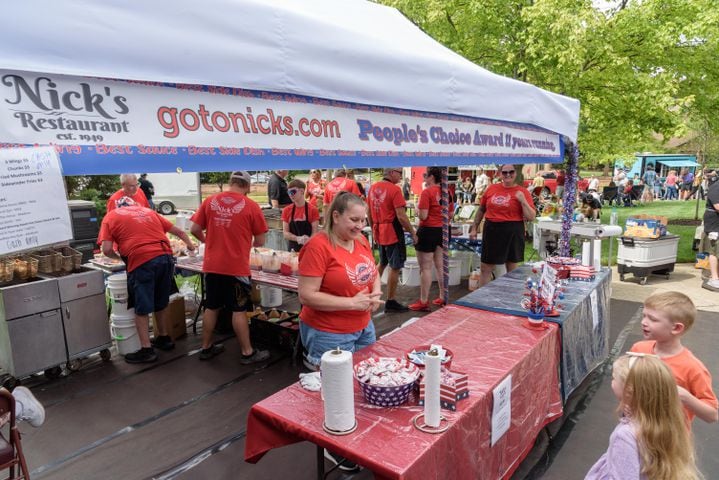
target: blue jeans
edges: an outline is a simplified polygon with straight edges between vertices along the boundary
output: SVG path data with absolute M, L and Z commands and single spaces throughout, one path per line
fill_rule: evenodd
M 342 350 L 354 352 L 373 344 L 376 340 L 375 328 L 372 320 L 370 320 L 366 328 L 357 332 L 346 334 L 334 333 L 322 331 L 309 326 L 300 320 L 300 334 L 302 343 L 306 350 L 305 356 L 308 361 L 315 366 L 319 366 L 322 355 L 326 352 L 334 349 L 338 347 Z

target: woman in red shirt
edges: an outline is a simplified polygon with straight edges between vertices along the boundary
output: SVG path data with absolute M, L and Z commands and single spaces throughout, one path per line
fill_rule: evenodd
M 308 200 L 310 205 L 316 207 L 321 211 L 321 201 L 323 197 L 326 182 L 322 177 L 322 172 L 318 169 L 314 169 L 310 171 L 310 177 L 307 183 L 307 187 L 305 191 L 305 198 Z M 320 203 L 318 206 L 318 200 L 319 199 Z
M 310 239 L 300 251 L 298 292 L 302 308 L 300 315 L 300 334 L 305 351 L 306 363 L 318 368 L 323 353 L 337 347 L 353 352 L 374 343 L 376 339 L 374 326 L 371 320 L 371 313 L 383 303 L 379 298 L 382 294 L 379 277 L 370 244 L 362 234 L 362 228 L 366 225 L 367 207 L 363 200 L 355 194 L 340 191 L 334 198 L 327 212 L 325 229 Z
M 418 301 L 408 306 L 412 311 L 429 311 L 430 307 L 428 297 L 432 282 L 432 268 L 435 267 L 440 279 L 443 268 L 442 229 L 443 223 L 440 186 L 442 171 L 440 167 L 430 167 L 425 174 L 426 187 L 421 193 L 418 203 L 418 214 L 420 221 L 417 232 L 418 242 L 414 244 L 420 268 L 420 297 Z M 444 295 L 443 282 L 438 281 L 440 292 L 439 296 L 432 303 L 440 306 L 444 304 Z
M 481 200 L 481 204 L 470 230 L 470 239 L 476 239 L 478 229 L 483 217 L 485 221 L 482 233 L 482 246 L 480 280 L 480 286 L 487 284 L 491 279 L 495 265 L 505 264 L 507 272 L 513 271 L 524 258 L 524 220 L 533 221 L 536 215 L 530 193 L 523 187 L 515 184 L 516 174 L 514 164 L 502 165 L 500 171 L 502 183 L 491 185 Z
M 319 226 L 319 214 L 318 209 L 305 201 L 305 190 L 306 186 L 304 182 L 298 179 L 294 179 L 288 185 L 288 194 L 293 203 L 283 209 L 281 217 L 283 226 L 283 236 L 288 242 L 289 250 L 299 252 L 304 244 L 314 235 L 317 233 Z

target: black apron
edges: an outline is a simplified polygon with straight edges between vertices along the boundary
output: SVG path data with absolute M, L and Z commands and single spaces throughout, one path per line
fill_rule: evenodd
M 292 205 L 291 215 L 289 225 L 290 234 L 291 233 L 296 236 L 305 236 L 310 237 L 312 234 L 312 225 L 308 220 L 308 203 L 305 203 L 305 220 L 295 220 L 295 213 L 296 205 Z M 289 249 L 299 253 L 302 246 L 294 241 L 288 241 Z

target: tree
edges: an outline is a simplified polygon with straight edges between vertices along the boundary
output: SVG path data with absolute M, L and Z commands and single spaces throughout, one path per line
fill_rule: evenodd
M 225 184 L 229 182 L 230 173 L 226 172 L 205 172 L 200 174 L 200 180 L 202 184 L 217 184 L 221 192 Z
M 534 84 L 543 88 L 579 99 L 581 103 L 579 139 L 583 163 L 595 165 L 611 161 L 618 156 L 630 156 L 635 152 L 663 148 L 651 135 L 656 132 L 667 138 L 685 133 L 688 121 L 695 117 L 705 118 L 716 133 L 719 120 L 715 112 L 719 94 L 719 72 L 717 42 L 719 15 L 711 0 L 625 0 L 615 8 L 603 11 L 596 9 L 590 0 L 387 0 L 382 3 L 397 7 L 423 30 L 448 47 L 490 71 Z

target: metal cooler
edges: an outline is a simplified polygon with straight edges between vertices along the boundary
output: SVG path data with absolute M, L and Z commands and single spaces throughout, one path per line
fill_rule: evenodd
M 664 275 L 668 279 L 675 266 L 679 240 L 679 235 L 666 235 L 655 239 L 628 237 L 621 237 L 617 255 L 617 265 L 620 278 L 624 282 L 626 273 L 631 273 L 636 277 L 640 277 L 640 285 L 646 284 L 649 274 Z
M 68 368 L 74 370 L 80 367 L 80 359 L 99 351 L 103 359 L 109 360 L 112 341 L 107 313 L 107 307 L 104 289 L 104 279 L 102 271 L 91 269 L 85 269 L 81 272 L 56 278 L 61 306 L 62 320 L 64 328 L 64 336 L 67 347 Z
M 66 363 L 67 359 L 57 279 L 35 279 L 28 282 L 0 288 L 0 367 L 10 375 L 19 378 L 44 370 L 48 376 L 58 376 L 61 372 L 60 365 Z

